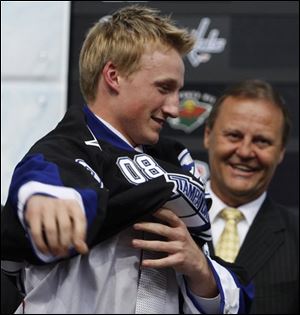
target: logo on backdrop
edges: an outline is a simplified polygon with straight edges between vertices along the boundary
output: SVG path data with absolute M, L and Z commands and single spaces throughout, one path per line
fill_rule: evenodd
M 200 175 L 205 184 L 208 179 L 209 179 L 210 175 L 209 165 L 205 161 L 195 160 L 194 159 L 195 167 L 197 171 Z
M 178 129 L 182 130 L 187 133 L 191 133 L 205 122 L 216 100 L 216 97 L 207 93 L 202 93 L 198 91 L 181 91 L 180 94 L 179 117 L 175 118 L 169 118 L 168 121 L 169 125 L 174 129 Z
M 207 35 L 207 37 L 204 36 L 207 32 L 212 19 L 207 17 L 202 18 L 197 29 L 193 29 L 191 32 L 192 35 L 195 36 L 196 40 L 194 47 L 191 52 L 187 56 L 187 57 L 193 67 L 198 67 L 200 63 L 205 63 L 210 60 L 213 53 L 220 53 L 224 51 L 227 41 L 225 38 L 218 37 L 220 32 L 218 29 L 211 29 Z

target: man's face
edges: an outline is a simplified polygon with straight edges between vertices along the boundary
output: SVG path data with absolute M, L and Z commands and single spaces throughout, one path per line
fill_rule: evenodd
M 235 206 L 252 201 L 266 190 L 278 165 L 282 161 L 284 154 L 284 149 L 282 145 L 283 116 L 280 110 L 269 102 L 262 100 L 255 100 L 229 97 L 224 100 L 212 129 L 206 128 L 205 132 L 204 145 L 208 150 L 211 173 L 211 185 L 214 192 L 226 203 L 230 205 Z
M 121 76 L 120 83 L 119 97 L 120 101 L 117 112 L 114 114 L 116 119 L 115 126 L 133 145 L 148 144 L 154 144 L 158 141 L 160 132 L 168 117 L 177 117 L 179 109 L 179 89 L 183 86 L 184 74 L 184 65 L 181 56 L 173 49 L 167 50 L 158 50 L 145 52 L 142 56 L 139 70 L 130 75 L 129 77 Z

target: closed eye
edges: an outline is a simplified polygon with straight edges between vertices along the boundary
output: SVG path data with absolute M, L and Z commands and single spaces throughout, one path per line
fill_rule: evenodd
M 166 94 L 171 93 L 178 90 L 178 89 L 182 88 L 182 85 L 179 85 L 177 81 L 172 79 L 169 79 L 165 80 L 161 80 L 154 82 L 154 84 L 157 88 L 160 93 L 162 94 Z
M 260 148 L 264 148 L 269 146 L 273 143 L 270 140 L 263 137 L 258 137 L 254 139 L 254 143 L 256 143 Z
M 235 132 L 230 132 L 225 134 L 226 138 L 233 142 L 240 140 L 242 137 L 243 136 L 239 133 Z
M 171 93 L 171 88 L 167 85 L 163 85 L 158 88 L 160 92 L 160 93 L 165 94 L 169 93 L 170 91 Z

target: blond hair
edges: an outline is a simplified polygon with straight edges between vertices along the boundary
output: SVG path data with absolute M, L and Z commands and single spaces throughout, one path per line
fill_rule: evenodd
M 112 62 L 122 74 L 127 76 L 138 70 L 141 56 L 145 50 L 145 46 L 150 43 L 173 48 L 182 56 L 188 53 L 192 48 L 194 44 L 194 40 L 186 29 L 177 27 L 169 17 L 160 16 L 158 10 L 151 8 L 134 5 L 122 8 L 111 15 L 103 18 L 90 29 L 81 49 L 79 66 L 80 74 L 80 85 L 83 96 L 87 102 L 95 100 L 97 87 L 101 72 L 108 61 Z

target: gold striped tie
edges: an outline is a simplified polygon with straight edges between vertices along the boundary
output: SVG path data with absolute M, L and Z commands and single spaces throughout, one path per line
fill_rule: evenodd
M 220 257 L 224 260 L 230 262 L 234 262 L 239 250 L 240 244 L 239 237 L 237 229 L 237 223 L 244 218 L 243 214 L 239 210 L 235 208 L 224 208 L 220 214 L 221 217 L 226 221 L 224 229 L 220 237 L 215 249 L 215 254 Z

